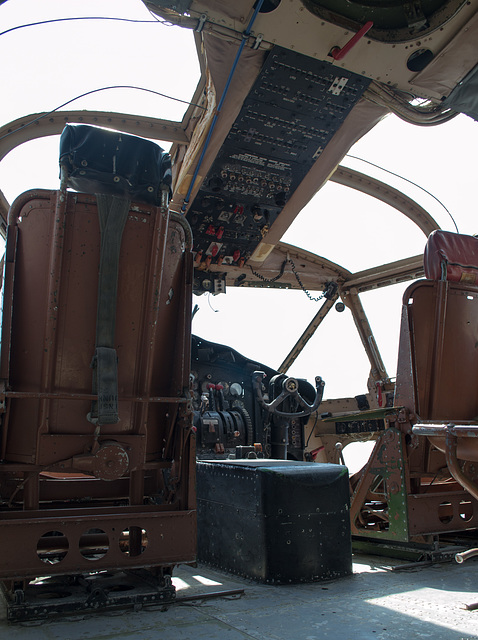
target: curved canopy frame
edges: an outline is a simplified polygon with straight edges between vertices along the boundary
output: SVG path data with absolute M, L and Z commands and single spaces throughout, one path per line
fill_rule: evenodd
M 372 375 L 377 381 L 388 377 L 377 350 L 369 345 L 372 333 L 358 297 L 358 292 L 418 277 L 423 274 L 422 257 L 417 256 L 357 273 L 352 273 L 340 266 L 324 258 L 279 241 L 264 261 L 253 268 L 221 265 L 211 265 L 211 271 L 225 271 L 227 282 L 231 287 L 240 281 L 241 286 L 271 286 L 285 261 L 290 264 L 276 286 L 322 291 L 331 280 L 338 284 L 337 292 L 323 303 L 319 311 L 283 363 L 281 369 L 286 371 L 297 357 L 329 311 L 339 295 L 347 302 L 357 320 L 357 328 L 372 366 Z M 12 150 L 24 143 L 38 138 L 61 134 L 66 123 L 84 123 L 113 129 L 156 140 L 168 141 L 188 147 L 190 140 L 186 132 L 187 122 L 177 122 L 152 118 L 137 117 L 120 113 L 81 111 L 60 111 L 62 112 L 33 114 L 16 120 L 0 128 L 0 161 Z M 363 173 L 339 165 L 329 179 L 369 195 L 393 207 L 417 225 L 426 236 L 440 227 L 429 213 L 408 196 L 388 185 Z M 0 213 L 5 219 L 1 225 L 0 232 L 5 231 L 8 204 L 0 190 Z M 238 278 L 245 270 L 248 275 Z
M 400 191 L 372 177 L 349 168 L 344 167 L 340 165 L 329 179 L 333 182 L 352 188 L 369 195 L 391 206 L 403 214 L 418 226 L 427 237 L 433 231 L 440 228 L 438 224 L 429 213 L 412 199 Z
M 155 140 L 167 141 L 187 146 L 190 138 L 185 131 L 186 127 L 184 123 L 153 118 L 139 117 L 121 113 L 77 110 L 50 113 L 46 112 L 28 115 L 0 127 L 0 161 L 11 151 L 22 144 L 35 139 L 61 134 L 66 123 L 84 123 L 114 129 Z M 339 165 L 329 179 L 337 183 L 350 187 L 367 194 L 395 208 L 417 225 L 427 237 L 433 230 L 440 228 L 438 224 L 429 213 L 412 199 L 398 190 L 378 180 L 360 172 Z M 0 196 L 0 214 L 6 219 L 8 204 L 4 198 Z

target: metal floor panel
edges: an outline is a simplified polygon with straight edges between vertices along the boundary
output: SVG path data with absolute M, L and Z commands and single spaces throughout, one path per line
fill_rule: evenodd
M 400 572 L 392 571 L 391 567 L 402 562 L 374 557 L 354 556 L 354 576 L 324 583 L 277 586 L 259 584 L 222 574 L 203 567 L 180 567 L 176 572 L 177 597 L 197 595 L 197 600 L 165 607 L 158 605 L 135 611 L 127 610 L 78 616 L 66 616 L 48 621 L 7 624 L 3 610 L 0 622 L 0 637 L 12 640 L 84 640 L 88 639 L 153 640 L 322 640 L 403 640 L 409 638 L 441 640 L 465 640 L 478 639 L 478 611 L 465 610 L 463 605 L 478 602 L 478 561 L 471 560 L 462 565 L 446 563 Z M 208 593 L 242 588 L 246 591 L 242 597 L 231 596 L 207 600 L 200 597 Z

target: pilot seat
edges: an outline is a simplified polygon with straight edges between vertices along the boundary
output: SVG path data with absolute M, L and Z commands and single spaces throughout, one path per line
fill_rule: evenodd
M 154 587 L 148 601 L 175 597 L 170 575 L 174 565 L 196 560 L 195 461 L 189 388 L 192 281 L 191 232 L 185 219 L 167 210 L 171 186 L 171 159 L 157 144 L 134 136 L 84 125 L 66 125 L 60 141 L 61 188 L 57 191 L 34 190 L 19 196 L 9 211 L 4 275 L 0 375 L 1 392 L 0 463 L 0 579 L 10 602 L 17 606 L 27 601 L 29 583 L 40 576 L 102 574 L 114 571 L 146 573 Z M 94 592 L 101 595 L 92 599 L 91 583 L 84 608 L 106 604 L 114 592 L 104 587 Z

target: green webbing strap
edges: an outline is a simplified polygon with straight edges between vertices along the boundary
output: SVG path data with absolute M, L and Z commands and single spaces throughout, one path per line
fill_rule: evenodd
M 93 393 L 98 397 L 97 401 L 93 401 L 90 417 L 91 421 L 100 424 L 116 424 L 118 421 L 118 390 L 117 367 L 117 357 L 116 350 L 112 348 L 100 347 L 96 347 L 95 354 L 91 365 L 94 370 L 93 375 Z
M 123 232 L 130 206 L 130 200 L 122 197 L 97 194 L 98 213 L 101 238 L 96 330 L 96 344 L 95 353 L 91 365 L 93 369 L 93 379 L 92 392 L 99 398 L 92 402 L 92 408 L 88 418 L 91 422 L 99 424 L 114 424 L 118 422 L 118 385 L 116 348 L 114 348 L 119 257 Z

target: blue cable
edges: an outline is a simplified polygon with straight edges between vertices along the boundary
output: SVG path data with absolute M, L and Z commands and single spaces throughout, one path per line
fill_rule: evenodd
M 264 0 L 259 0 L 249 23 L 242 35 L 242 40 L 238 49 L 225 86 L 213 119 L 202 151 L 195 170 L 187 193 L 182 205 L 180 213 L 184 215 L 192 191 L 203 160 L 206 152 L 219 115 L 230 86 L 231 81 L 239 60 L 241 54 L 247 40 L 251 32 L 252 27 L 261 8 Z

